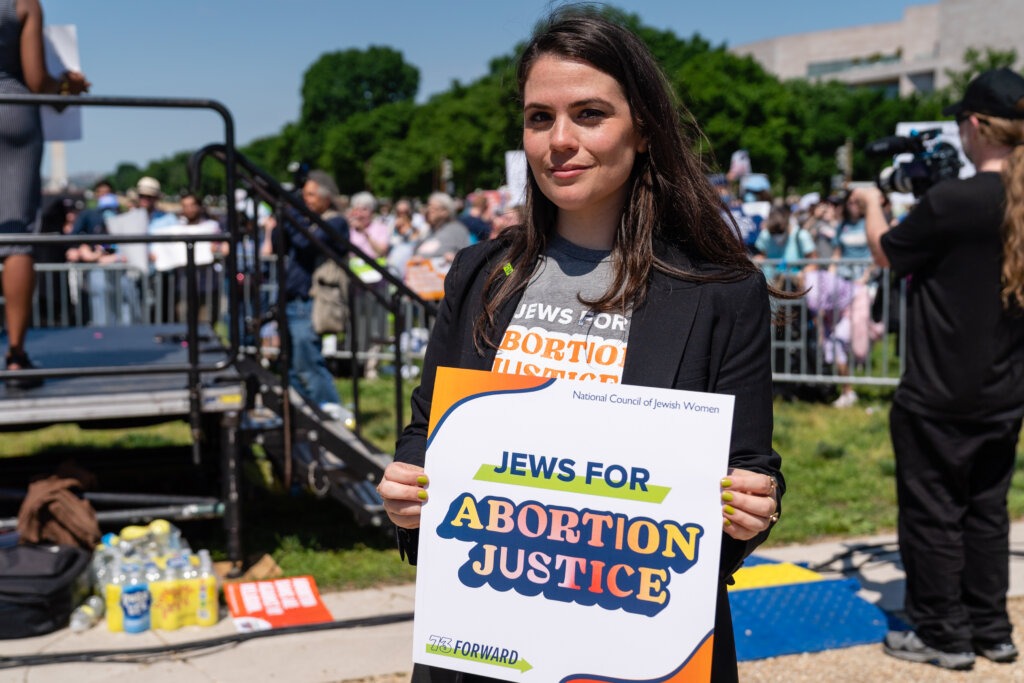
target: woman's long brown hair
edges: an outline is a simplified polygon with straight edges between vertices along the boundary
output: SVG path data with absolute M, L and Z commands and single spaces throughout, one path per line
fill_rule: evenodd
M 586 62 L 618 81 L 629 104 L 634 127 L 647 142 L 648 151 L 637 155 L 629 182 L 629 190 L 612 248 L 613 280 L 604 296 L 584 303 L 598 310 L 625 310 L 644 300 L 653 270 L 687 281 L 716 282 L 741 280 L 759 269 L 749 258 L 735 228 L 727 222 L 725 208 L 707 177 L 707 169 L 694 151 L 694 141 L 703 137 L 691 115 L 678 103 L 663 72 L 644 43 L 630 31 L 590 11 L 573 8 L 556 16 L 527 43 L 518 63 L 517 76 L 520 99 L 532 67 L 541 56 L 550 55 Z M 524 290 L 556 224 L 557 208 L 541 191 L 528 166 L 525 224 L 502 234 L 508 241 L 507 257 L 489 274 L 484 286 L 484 307 L 473 328 L 477 352 L 496 345 L 496 314 L 508 300 Z M 659 257 L 655 251 L 655 242 L 681 250 L 703 270 L 685 271 Z M 502 267 L 507 261 L 514 268 L 509 276 Z M 793 297 L 773 289 L 773 296 Z
M 1024 120 L 1015 120 L 977 115 L 980 123 L 979 134 L 994 143 L 1013 148 L 1006 159 L 1001 173 L 1005 192 L 1005 206 L 1003 226 L 1003 249 L 1001 297 L 1005 309 L 1014 306 L 1024 309 Z

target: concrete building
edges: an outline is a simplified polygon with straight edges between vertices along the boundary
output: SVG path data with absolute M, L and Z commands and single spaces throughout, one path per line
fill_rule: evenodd
M 842 29 L 785 36 L 732 47 L 733 54 L 752 56 L 770 72 L 783 79 L 836 80 L 854 85 L 880 88 L 902 96 L 915 92 L 928 92 L 948 85 L 947 69 L 962 70 L 965 50 L 972 48 L 1016 49 L 1018 57 L 1024 57 L 1024 0 L 940 0 L 934 3 L 909 6 L 899 22 L 872 24 Z

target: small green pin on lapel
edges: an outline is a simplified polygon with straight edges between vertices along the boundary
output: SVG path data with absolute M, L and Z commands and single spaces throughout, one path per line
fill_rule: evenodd
M 503 271 L 507 278 L 509 276 L 514 272 L 514 269 L 510 262 L 503 265 Z

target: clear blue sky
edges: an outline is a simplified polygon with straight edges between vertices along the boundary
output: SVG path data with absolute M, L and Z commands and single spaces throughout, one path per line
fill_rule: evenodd
M 488 60 L 511 51 L 516 43 L 527 38 L 533 26 L 554 4 L 543 0 L 178 0 L 169 3 L 146 0 L 42 0 L 47 24 L 76 24 L 83 68 L 97 95 L 213 98 L 227 105 L 234 117 L 238 144 L 278 132 L 285 123 L 298 119 L 302 74 L 324 52 L 384 44 L 402 52 L 406 61 L 420 69 L 420 101 L 449 87 L 453 79 L 468 83 L 486 73 Z M 614 5 L 639 15 L 646 24 L 688 37 L 697 32 L 716 44 L 736 45 L 780 35 L 899 20 L 906 5 L 929 3 L 904 0 L 857 0 L 851 3 L 814 0 L 623 0 Z M 66 145 L 70 173 L 111 171 L 121 160 L 138 164 L 223 139 L 219 118 L 207 112 L 93 109 L 84 110 L 84 140 Z

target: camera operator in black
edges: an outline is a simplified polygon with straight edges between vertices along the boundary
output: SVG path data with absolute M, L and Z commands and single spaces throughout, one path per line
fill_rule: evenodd
M 1017 657 L 1006 607 L 1009 567 L 1009 522 L 1006 504 L 1024 408 L 1024 116 L 1024 78 L 1007 68 L 984 72 L 968 85 L 963 100 L 943 110 L 956 117 L 964 150 L 979 171 L 973 178 L 944 181 L 931 188 L 904 221 L 891 229 L 881 212 L 882 193 L 874 187 L 857 191 L 867 204 L 866 228 L 873 257 L 879 266 L 891 267 L 899 277 L 911 275 L 906 367 L 891 408 L 890 427 L 896 461 L 900 550 L 906 574 L 906 612 L 917 631 L 888 633 L 884 652 L 899 658 L 954 669 L 972 669 L 976 653 L 996 662 L 1013 662 Z

